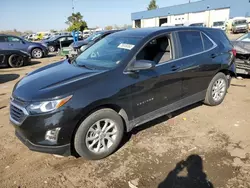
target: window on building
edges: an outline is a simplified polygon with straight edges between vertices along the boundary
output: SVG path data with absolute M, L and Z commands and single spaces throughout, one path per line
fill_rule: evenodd
M 213 43 L 211 41 L 207 36 L 202 33 L 202 37 L 204 46 L 204 49 L 207 50 L 211 49 L 213 47 Z
M 168 23 L 168 18 L 160 18 L 159 21 L 159 26 L 160 26 L 165 23 Z
M 141 20 L 135 20 L 135 28 L 141 28 Z
M 201 35 L 202 34 L 198 31 L 179 31 L 178 34 L 180 42 L 182 54 L 182 57 L 192 55 L 203 51 L 203 45 Z

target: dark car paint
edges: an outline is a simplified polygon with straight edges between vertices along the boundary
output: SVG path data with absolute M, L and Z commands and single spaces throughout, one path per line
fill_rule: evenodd
M 48 49 L 40 43 L 33 42 L 27 41 L 22 38 L 16 36 L 10 35 L 1 35 L 0 33 L 0 36 L 11 37 L 15 37 L 21 40 L 22 42 L 23 43 L 15 42 L 0 42 L 0 49 L 9 50 L 21 50 L 26 52 L 30 54 L 31 55 L 33 49 L 38 48 L 42 50 L 43 52 L 43 56 L 47 56 L 48 54 Z
M 24 65 L 26 65 L 30 63 L 30 55 L 22 52 L 23 51 L 17 50 L 1 50 L 0 48 L 0 67 L 8 67 L 9 65 L 8 61 L 10 56 L 14 54 L 20 55 L 20 56 L 24 57 Z
M 52 46 L 56 49 L 54 50 L 58 50 L 60 47 L 60 43 L 59 39 L 66 37 L 68 37 L 72 38 L 71 40 L 66 40 L 61 42 L 61 46 L 63 47 L 67 47 L 71 45 L 70 44 L 73 42 L 73 38 L 72 36 L 68 35 L 61 35 L 59 36 L 53 40 L 46 40 L 42 42 L 48 45 L 46 46 Z
M 235 69 L 231 54 L 219 40 L 210 33 L 214 29 L 203 28 L 182 27 L 178 28 L 155 28 L 131 30 L 114 33 L 117 36 L 132 36 L 141 38 L 141 42 L 131 50 L 129 56 L 115 68 L 110 70 L 91 70 L 81 67 L 76 67 L 68 62 L 67 60 L 41 68 L 29 74 L 15 85 L 12 95 L 16 100 L 25 101 L 24 107 L 32 101 L 39 101 L 64 97 L 65 96 L 73 95 L 72 99 L 57 111 L 45 114 L 28 116 L 21 125 L 15 125 L 17 134 L 22 141 L 31 149 L 44 152 L 68 155 L 71 141 L 75 131 L 81 120 L 94 110 L 103 106 L 113 108 L 123 117 L 128 132 L 134 127 L 167 113 L 181 108 L 187 105 L 203 100 L 205 97 L 206 90 L 213 76 L 220 71 L 231 71 L 234 75 Z M 148 42 L 154 38 L 173 31 L 174 40 L 178 37 L 174 34 L 180 30 L 192 30 L 204 32 L 208 36 L 217 43 L 216 47 L 210 51 L 200 53 L 189 57 L 179 58 L 182 53 L 177 53 L 180 48 L 178 42 L 174 41 L 174 48 L 176 59 L 170 62 L 157 65 L 154 69 L 131 73 L 126 69 L 134 63 L 136 54 Z M 62 126 L 57 143 L 52 144 L 44 140 L 44 135 L 46 130 Z M 63 147 L 63 149 L 56 151 L 52 149 L 53 148 Z

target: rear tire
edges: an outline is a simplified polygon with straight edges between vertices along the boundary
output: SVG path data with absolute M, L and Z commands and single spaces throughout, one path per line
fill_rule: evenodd
M 54 46 L 48 46 L 49 52 L 55 52 L 56 50 Z
M 24 64 L 24 57 L 20 55 L 16 54 L 13 54 L 9 57 L 8 62 L 9 66 L 13 68 L 18 68 L 23 66 Z
M 106 157 L 115 151 L 118 147 L 123 137 L 124 131 L 124 127 L 122 119 L 115 111 L 111 109 L 106 108 L 102 109 L 96 111 L 90 115 L 81 123 L 76 132 L 74 140 L 74 146 L 76 151 L 80 156 L 88 159 L 95 160 L 101 159 Z
M 210 106 L 216 106 L 222 103 L 224 99 L 227 92 L 228 86 L 228 80 L 225 74 L 220 72 L 218 73 L 217 73 L 211 81 L 209 85 L 207 90 L 206 95 L 204 102 L 206 104 Z

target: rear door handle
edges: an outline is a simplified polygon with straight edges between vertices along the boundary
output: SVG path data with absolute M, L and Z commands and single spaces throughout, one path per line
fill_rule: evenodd
M 180 70 L 180 66 L 173 65 L 172 67 L 171 65 L 171 70 L 174 71 L 178 70 L 179 68 Z
M 211 54 L 211 58 L 216 58 L 217 56 L 217 54 Z

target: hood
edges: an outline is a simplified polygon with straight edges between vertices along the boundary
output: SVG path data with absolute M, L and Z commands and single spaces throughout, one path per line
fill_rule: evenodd
M 81 88 L 85 85 L 92 81 L 90 78 L 103 72 L 106 72 L 106 70 L 90 70 L 82 67 L 78 67 L 68 63 L 68 60 L 67 60 L 56 63 L 46 66 L 41 68 L 30 73 L 18 82 L 15 86 L 13 90 L 13 96 L 21 100 L 26 101 L 34 101 L 52 99 L 56 97 L 63 96 L 67 94 L 72 94 L 76 90 Z
M 86 44 L 90 43 L 84 40 L 80 40 L 82 41 L 73 42 L 70 46 L 75 47 L 73 48 L 78 48 L 84 45 L 88 45 Z
M 250 43 L 248 43 L 241 41 L 231 41 L 231 42 L 233 45 L 235 49 L 238 54 L 250 54 Z

